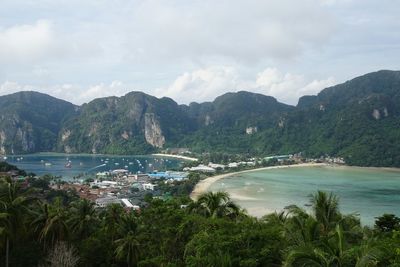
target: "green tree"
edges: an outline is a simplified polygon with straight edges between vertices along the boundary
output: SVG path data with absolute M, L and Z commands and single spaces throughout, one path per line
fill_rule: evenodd
M 22 231 L 28 214 L 29 214 L 29 209 L 28 205 L 30 200 L 26 195 L 26 193 L 22 191 L 19 183 L 14 181 L 9 177 L 4 177 L 0 182 L 0 233 L 5 239 L 5 247 L 6 259 L 5 266 L 8 267 L 9 265 L 9 260 L 10 242 L 13 241 L 18 240 L 18 232 Z
M 116 245 L 116 249 L 115 251 L 117 259 L 121 260 L 125 260 L 129 267 L 136 266 L 139 259 L 139 250 L 140 246 L 139 242 L 137 238 L 138 234 L 137 229 L 138 227 L 135 216 L 130 213 L 123 215 L 118 228 L 119 238 L 114 241 Z
M 39 208 L 36 212 L 36 218 L 32 222 L 32 226 L 37 232 L 39 236 L 39 240 L 45 245 L 49 244 L 53 246 L 58 241 L 67 241 L 69 237 L 70 231 L 67 223 L 68 217 L 67 209 L 63 206 L 61 198 L 56 198 L 53 204 L 41 203 L 39 204 Z
M 97 214 L 95 210 L 94 203 L 91 201 L 86 199 L 82 199 L 72 203 L 69 212 L 69 216 L 68 223 L 70 227 L 71 231 L 77 239 L 83 239 L 89 236 L 96 224 L 97 224 L 98 218 Z
M 400 218 L 396 216 L 393 214 L 383 214 L 382 216 L 376 217 L 375 226 L 376 228 L 382 232 L 391 232 L 394 230 L 399 230 L 400 228 Z
M 199 196 L 198 200 L 195 202 L 190 204 L 189 209 L 191 211 L 205 216 L 214 218 L 219 217 L 229 217 L 233 218 L 237 217 L 240 213 L 240 208 L 235 203 L 230 200 L 228 193 L 224 192 L 218 192 L 214 193 L 210 191 Z

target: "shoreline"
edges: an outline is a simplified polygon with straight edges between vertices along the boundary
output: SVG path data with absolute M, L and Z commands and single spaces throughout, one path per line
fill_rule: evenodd
M 169 154 L 155 153 L 157 154 L 151 154 L 151 156 L 162 157 L 166 157 L 180 159 L 191 161 L 198 161 L 198 159 L 196 158 L 184 156 L 179 155 Z
M 208 191 L 209 187 L 216 182 L 222 179 L 232 176 L 240 174 L 259 171 L 272 169 L 289 168 L 307 167 L 322 166 L 331 166 L 330 164 L 326 163 L 300 163 L 302 164 L 284 165 L 274 166 L 264 167 L 246 170 L 235 172 L 227 173 L 209 177 L 205 179 L 198 182 L 193 190 L 190 195 L 191 200 L 197 200 L 198 196 Z

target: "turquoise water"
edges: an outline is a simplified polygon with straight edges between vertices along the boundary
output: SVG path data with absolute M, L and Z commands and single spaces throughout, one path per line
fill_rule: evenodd
M 393 213 L 400 217 L 400 171 L 396 170 L 344 167 L 322 167 L 298 167 L 266 170 L 235 175 L 218 181 L 209 188 L 213 191 L 222 190 L 227 191 L 238 204 L 247 209 L 250 214 L 260 216 L 277 210 L 281 210 L 288 205 L 295 204 L 308 210 L 309 196 L 319 190 L 333 192 L 340 197 L 340 210 L 345 213 L 355 213 L 360 215 L 362 223 L 372 225 L 375 217 L 387 213 Z
M 126 169 L 133 173 L 142 172 L 142 173 L 157 170 L 166 170 L 178 167 L 182 161 L 176 159 L 147 156 L 122 156 L 100 155 L 76 155 L 66 154 L 44 153 L 36 154 L 13 156 L 8 156 L 6 161 L 11 164 L 15 165 L 19 168 L 28 172 L 32 172 L 38 175 L 49 174 L 60 176 L 67 180 L 80 175 L 91 175 L 98 172 L 111 171 L 117 169 Z M 65 167 L 68 162 L 70 163 L 70 168 Z

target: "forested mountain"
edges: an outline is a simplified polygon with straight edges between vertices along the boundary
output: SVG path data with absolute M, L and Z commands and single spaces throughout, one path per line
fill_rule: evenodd
M 89 103 L 82 106 L 80 115 L 73 118 L 65 123 L 61 131 L 57 150 L 69 153 L 74 152 L 129 154 L 144 154 L 169 145 L 173 145 L 185 134 L 193 129 L 194 125 L 187 115 L 178 104 L 171 99 L 167 98 L 163 98 L 159 99 L 155 97 L 147 95 L 141 92 L 132 92 L 122 97 L 107 97 L 94 100 Z
M 19 92 L 13 94 L 0 97 L 0 154 L 36 152 L 39 151 L 52 151 L 56 149 L 57 141 L 61 126 L 67 119 L 72 117 L 77 116 L 79 108 L 69 102 L 55 98 L 45 94 L 34 92 Z
M 247 92 L 228 93 L 218 97 L 212 102 L 179 105 L 170 98 L 158 98 L 139 92 L 133 92 L 121 97 L 111 97 L 96 99 L 79 107 L 64 101 L 34 92 L 23 92 L 0 97 L 0 153 L 22 153 L 44 151 L 131 154 L 147 153 L 170 147 L 186 147 L 197 152 L 210 152 L 247 153 L 261 155 L 303 152 L 307 155 L 317 156 L 326 154 L 344 156 L 349 164 L 376 166 L 400 166 L 400 75 L 399 71 L 378 71 L 323 90 L 317 96 L 303 96 L 296 107 L 277 102 L 273 97 Z
M 360 165 L 385 166 L 400 166 L 400 76 L 400 72 L 388 71 L 380 71 L 359 77 L 345 83 L 325 89 L 316 96 L 308 96 L 300 98 L 296 111 L 289 114 L 285 119 L 284 125 L 279 131 L 280 141 L 287 146 L 286 151 L 292 150 L 297 151 L 306 151 L 310 154 L 317 155 L 323 153 L 344 156 L 349 164 Z

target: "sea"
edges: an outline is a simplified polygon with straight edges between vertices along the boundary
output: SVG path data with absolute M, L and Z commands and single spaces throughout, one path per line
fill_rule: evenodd
M 219 180 L 210 186 L 209 191 L 226 191 L 231 195 L 232 199 L 251 214 L 258 217 L 276 211 L 281 211 L 286 207 L 294 204 L 310 211 L 310 195 L 320 190 L 336 194 L 339 198 L 340 210 L 346 214 L 353 214 L 360 217 L 362 224 L 373 225 L 376 217 L 386 213 L 392 213 L 400 217 L 400 171 L 396 169 L 370 168 L 365 168 L 341 166 L 318 166 L 313 167 L 295 167 L 265 170 L 235 175 Z
M 40 175 L 50 174 L 54 176 L 59 176 L 66 180 L 77 178 L 93 177 L 93 175 L 99 172 L 112 171 L 118 169 L 125 169 L 132 173 L 146 173 L 156 171 L 163 171 L 178 168 L 183 160 L 163 157 L 132 155 L 127 155 L 123 156 L 109 155 L 75 154 L 45 153 L 36 153 L 38 154 L 18 155 L 7 156 L 5 161 L 27 172 L 31 172 Z

